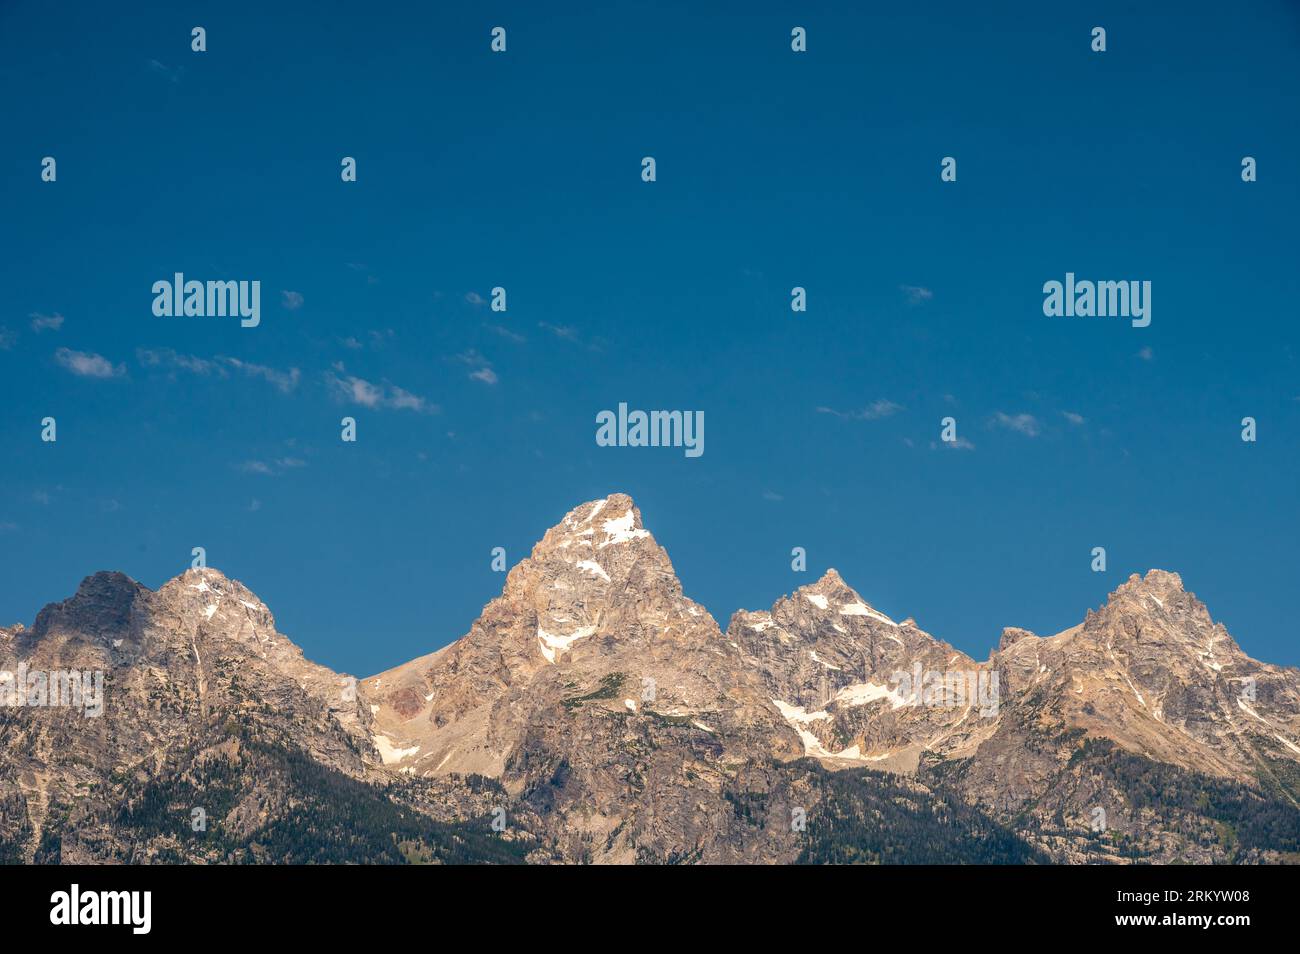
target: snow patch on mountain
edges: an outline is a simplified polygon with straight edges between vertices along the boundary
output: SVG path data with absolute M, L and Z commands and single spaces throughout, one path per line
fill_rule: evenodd
M 608 538 L 600 544 L 601 548 L 614 544 L 629 542 L 636 539 L 650 537 L 649 531 L 634 527 L 635 517 L 634 512 L 630 509 L 621 516 L 603 522 L 602 527 Z
M 840 671 L 840 667 L 835 666 L 823 660 L 817 655 L 816 651 L 810 651 L 810 656 L 813 660 L 815 662 L 828 669 L 836 671 Z
M 567 652 L 570 646 L 578 640 L 590 636 L 596 632 L 596 626 L 588 626 L 580 627 L 572 633 L 566 636 L 551 634 L 539 626 L 537 632 L 541 652 L 548 662 L 554 664 L 559 653 Z
M 576 564 L 578 568 L 602 579 L 606 582 L 610 582 L 611 578 L 601 565 L 591 560 L 583 560 Z
M 840 615 L 853 616 L 865 616 L 895 627 L 899 626 L 899 624 L 883 614 L 882 614 L 859 601 L 843 605 L 839 610 Z
M 381 733 L 373 735 L 373 740 L 376 748 L 379 752 L 384 765 L 388 765 L 402 760 L 419 752 L 419 745 L 407 748 L 398 748 L 388 736 Z
M 773 699 L 773 704 L 778 708 L 785 719 L 793 724 L 806 724 L 831 718 L 830 714 L 823 710 L 810 713 L 803 707 L 789 704 L 781 700 Z
M 897 691 L 885 686 L 868 682 L 849 686 L 838 691 L 834 697 L 835 702 L 848 706 L 861 706 L 880 699 L 890 700 L 891 708 L 896 709 L 901 707 L 909 702 L 908 698 Z

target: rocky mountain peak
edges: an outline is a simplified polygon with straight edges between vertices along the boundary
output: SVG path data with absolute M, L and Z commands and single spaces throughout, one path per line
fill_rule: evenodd
M 1116 593 L 1153 593 L 1160 594 L 1185 592 L 1181 576 L 1175 572 L 1152 568 L 1144 575 L 1136 573 L 1131 574 L 1127 580 L 1117 588 Z
M 808 605 L 799 607 L 805 610 L 811 608 L 818 612 L 836 617 L 861 617 L 891 626 L 899 624 L 872 606 L 847 584 L 836 570 L 831 567 L 816 582 L 799 588 L 786 600 L 780 601 L 773 609 L 774 613 L 784 602 L 788 609 L 790 603 Z
M 114 571 L 101 571 L 84 578 L 73 596 L 57 604 L 49 604 L 39 612 L 29 633 L 31 640 L 39 640 L 52 631 L 70 630 L 93 636 L 102 636 L 125 628 L 129 625 L 132 608 L 138 598 L 149 591 L 139 583 L 122 573 Z
M 731 670 L 717 624 L 704 609 L 685 597 L 667 554 L 646 529 L 631 497 L 613 493 L 571 509 L 509 573 L 501 595 L 489 602 L 465 635 L 447 648 L 364 681 L 362 690 L 376 710 L 376 743 L 388 763 L 420 775 L 471 771 L 500 777 L 538 723 L 528 708 L 543 704 L 564 715 L 555 728 L 565 725 L 577 698 L 592 697 L 594 708 L 619 713 L 639 711 L 644 679 L 656 687 L 657 704 L 683 719 L 687 713 L 716 712 L 747 678 Z
M 251 591 L 240 582 L 224 575 L 220 570 L 209 567 L 189 569 L 164 583 L 156 592 L 160 598 L 201 604 L 205 607 L 218 603 L 224 599 L 237 601 L 246 607 L 265 609 L 265 604 Z
M 1092 627 L 1103 626 L 1114 630 L 1117 634 L 1174 628 L 1181 632 L 1211 628 L 1215 626 L 1206 606 L 1184 588 L 1182 578 L 1176 573 L 1152 568 L 1143 576 L 1135 573 L 1113 591 L 1099 611 L 1089 612 L 1085 625 Z
M 548 530 L 529 555 L 510 571 L 501 596 L 489 603 L 467 638 L 477 642 L 476 632 L 491 631 L 490 641 L 497 646 L 503 635 L 498 618 L 528 633 L 525 656 L 538 656 L 534 642 L 548 649 L 537 658 L 553 663 L 581 639 L 637 621 L 657 625 L 684 613 L 703 623 L 710 618 L 702 610 L 682 598 L 680 585 L 667 554 L 645 527 L 631 497 L 620 493 L 581 504 Z M 517 610 L 525 607 L 528 616 L 520 621 Z
M 562 521 L 547 531 L 533 550 L 533 559 L 554 554 L 558 551 L 573 551 L 568 556 L 581 552 L 592 554 L 607 550 L 609 547 L 630 544 L 634 546 L 655 546 L 654 539 L 644 525 L 639 511 L 630 497 L 620 492 L 605 498 L 589 501 L 568 512 Z
M 1038 638 L 1036 634 L 1029 630 L 1018 627 L 1005 627 L 1002 632 L 998 648 L 999 652 L 1005 650 L 1012 645 L 1021 640 L 1027 638 Z
M 820 586 L 833 587 L 838 586 L 848 588 L 842 577 L 836 569 L 832 567 L 827 569 L 819 580 L 813 585 Z

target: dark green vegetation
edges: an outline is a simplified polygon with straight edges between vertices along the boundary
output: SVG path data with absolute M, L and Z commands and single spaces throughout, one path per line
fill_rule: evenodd
M 1034 843 L 1072 844 L 1074 861 L 1129 859 L 1135 862 L 1167 862 L 1171 853 L 1182 859 L 1220 863 L 1296 861 L 1300 856 L 1300 810 L 1292 793 L 1300 787 L 1294 762 L 1262 758 L 1256 773 L 1259 788 L 1190 771 L 1127 752 L 1106 739 L 1084 738 L 1082 732 L 1061 735 L 1062 748 L 1072 750 L 1068 761 L 1053 775 L 1040 798 L 1010 806 L 1003 821 Z M 966 781 L 962 764 L 931 765 L 922 777 L 937 790 L 961 790 Z M 1089 814 L 1097 808 L 1104 809 L 1105 830 L 1091 831 Z
M 1291 854 L 1300 850 L 1300 810 L 1279 787 L 1271 791 L 1262 770 L 1263 793 L 1229 780 L 1200 775 L 1121 750 L 1109 742 L 1089 739 L 1073 756 L 1070 765 L 1100 789 L 1122 792 L 1130 814 L 1141 819 L 1134 833 L 1111 831 L 1123 852 L 1141 857 L 1140 831 L 1151 826 L 1152 816 L 1162 829 L 1181 832 L 1188 840 L 1222 851 L 1227 862 L 1240 862 L 1249 851 L 1274 851 Z
M 1024 864 L 1045 862 L 1047 857 L 1009 830 L 949 792 L 932 791 L 897 776 L 869 771 L 831 772 L 814 763 L 808 765 L 807 780 L 813 792 L 798 864 Z M 753 813 L 754 805 L 733 800 L 737 813 Z
M 32 829 L 27 817 L 25 807 L 20 799 L 13 798 L 0 800 L 0 864 L 14 864 L 21 863 L 23 859 L 21 846 L 29 840 L 32 834 Z
M 78 841 L 78 859 L 89 850 L 97 860 L 142 863 L 266 863 L 289 864 L 522 863 L 524 849 L 492 833 L 489 817 L 462 824 L 439 822 L 390 798 L 383 788 L 370 785 L 323 766 L 294 749 L 247 739 L 234 748 L 180 759 L 185 768 L 145 782 L 126 782 L 116 804 L 70 817 L 66 808 L 51 812 L 34 860 L 39 864 L 63 861 L 65 839 Z M 82 834 L 111 830 L 112 838 L 90 845 Z M 194 809 L 203 809 L 204 830 L 194 831 Z
M 599 688 L 592 692 L 584 695 L 566 698 L 563 703 L 570 712 L 585 702 L 605 700 L 616 698 L 626 678 L 626 674 L 617 672 L 605 675 L 601 680 Z

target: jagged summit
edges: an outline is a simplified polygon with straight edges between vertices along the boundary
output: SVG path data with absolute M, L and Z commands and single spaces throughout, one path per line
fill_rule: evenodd
M 615 493 L 603 498 L 589 501 L 568 512 L 561 522 L 548 530 L 534 550 L 534 556 L 540 551 L 571 547 L 583 550 L 602 550 L 612 545 L 643 540 L 653 541 L 650 532 L 645 529 L 640 513 L 629 495 Z
M 1154 597 L 1158 603 L 1170 598 L 1191 604 L 1198 603 L 1194 594 L 1186 590 L 1181 576 L 1175 572 L 1158 569 L 1150 569 L 1145 574 L 1133 573 L 1107 595 L 1107 604 L 1118 603 L 1128 600 L 1135 601 Z
M 1158 568 L 1150 568 L 1145 575 L 1134 573 L 1130 575 L 1129 581 L 1139 580 L 1149 585 L 1157 585 L 1182 589 L 1183 581 L 1179 573 Z
M 1026 638 L 1039 638 L 1035 633 L 1030 630 L 1019 627 L 1010 626 L 1003 628 L 999 642 L 998 651 L 1003 651 L 1012 645 Z
M 809 614 L 833 621 L 845 617 L 895 626 L 902 626 L 875 609 L 844 581 L 836 569 L 828 568 L 819 579 L 797 588 L 790 594 L 779 599 L 770 610 L 738 610 L 733 614 L 731 628 L 740 627 L 745 630 L 786 641 L 790 639 L 789 632 L 779 625 L 780 621 L 789 616 L 801 618 Z M 832 621 L 832 625 L 843 631 L 843 627 Z M 910 617 L 905 625 L 913 625 Z
M 1175 572 L 1152 568 L 1145 575 L 1133 573 L 1109 595 L 1110 600 L 1126 594 L 1147 594 L 1154 593 L 1158 595 L 1187 593 L 1181 576 Z
M 122 572 L 114 570 L 101 570 L 93 573 L 83 579 L 78 587 L 77 596 L 87 593 L 103 592 L 110 589 L 130 589 L 143 586 L 135 580 Z
M 100 571 L 84 578 L 73 596 L 58 603 L 48 604 L 38 613 L 31 629 L 26 635 L 31 641 L 39 641 L 52 632 L 67 631 L 78 631 L 88 635 L 101 637 L 106 633 L 113 632 L 128 625 L 133 604 L 141 594 L 148 593 L 148 589 L 123 573 L 112 571 Z
M 1207 628 L 1215 626 L 1207 606 L 1185 589 L 1180 574 L 1152 568 L 1143 576 L 1135 573 L 1108 595 L 1107 601 L 1096 611 L 1090 610 L 1085 619 L 1085 626 L 1103 625 L 1100 621 L 1131 619 L 1130 623 L 1118 627 L 1122 631 L 1137 631 L 1151 627 L 1168 629 Z M 1224 630 L 1223 635 L 1231 643 Z M 1105 625 L 1120 625 L 1114 622 Z
M 199 594 L 213 594 L 205 599 L 210 602 L 226 596 L 243 598 L 252 597 L 251 601 L 258 606 L 264 606 L 261 600 L 246 586 L 241 582 L 212 567 L 189 568 L 166 582 L 156 590 L 160 593 L 179 591 L 188 595 Z
M 834 568 L 830 568 L 815 582 L 796 589 L 789 599 L 803 599 L 821 612 L 846 617 L 860 617 L 891 626 L 901 625 L 875 608 L 850 586 Z
M 198 616 L 210 621 L 224 598 L 227 603 L 225 610 L 237 606 L 258 614 L 258 622 L 270 629 L 274 629 L 274 620 L 262 601 L 239 581 L 231 579 L 215 568 L 188 569 L 153 590 L 124 573 L 113 570 L 98 571 L 84 578 L 73 597 L 43 607 L 26 636 L 30 641 L 38 640 L 55 631 L 77 632 L 84 636 L 95 635 L 106 638 L 109 634 L 120 639 L 138 640 L 147 614 L 165 604 L 183 617 Z M 141 616 L 136 625 L 132 625 L 133 615 Z
M 557 732 L 552 744 L 559 745 L 568 722 L 558 717 L 587 696 L 592 712 L 627 714 L 653 711 L 675 719 L 691 718 L 717 730 L 736 721 L 736 710 L 750 710 L 746 722 L 776 721 L 759 692 L 746 690 L 753 677 L 740 669 L 711 615 L 684 595 L 667 553 L 653 540 L 630 496 L 618 492 L 571 509 L 509 573 L 500 596 L 489 602 L 464 636 L 446 648 L 364 681 L 361 687 L 375 712 L 376 742 L 387 763 L 408 774 L 435 775 L 471 772 L 509 778 L 511 758 L 532 734 Z

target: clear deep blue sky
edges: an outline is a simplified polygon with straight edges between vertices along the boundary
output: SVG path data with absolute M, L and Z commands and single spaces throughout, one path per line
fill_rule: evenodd
M 1296 621 L 1300 391 L 1297 358 L 1300 16 L 1294 3 L 779 4 L 618 3 L 566 13 L 554 4 L 263 4 L 74 4 L 0 3 L 0 390 L 0 618 L 26 622 L 96 569 L 120 569 L 154 588 L 189 566 L 191 546 L 258 593 L 309 657 L 354 674 L 371 674 L 454 640 L 504 583 L 488 564 L 498 544 L 513 564 L 573 505 L 618 490 L 631 494 L 692 595 L 724 623 L 735 608 L 763 608 L 832 565 L 870 602 L 983 658 L 1005 624 L 1051 633 L 1074 624 L 1132 571 L 1175 569 L 1253 656 L 1294 666 L 1300 659 Z M 706 452 L 596 447 L 594 414 L 618 405 L 704 410 Z M 1151 280 L 1153 323 L 1044 317 L 1042 284 L 1069 271 L 1082 278 Z M 180 270 L 193 279 L 260 279 L 262 322 L 153 316 L 151 284 Z M 973 448 L 933 447 L 946 414 Z M 506 315 L 471 301 L 506 286 Z M 352 378 L 369 403 L 339 399 L 337 381 Z M 358 418 L 358 443 L 339 441 L 342 415 Z M 792 26 L 808 28 L 809 53 L 790 52 Z M 340 157 L 357 158 L 359 182 L 340 182 Z M 941 157 L 958 158 L 958 182 L 940 183 Z M 809 312 L 790 312 L 793 285 L 808 288 Z M 494 25 L 507 27 L 508 53 L 488 51 Z M 43 416 L 57 417 L 58 443 L 39 441 Z M 189 51 L 194 25 L 207 27 L 208 53 Z M 808 573 L 790 571 L 791 547 L 807 548 Z M 1108 29 L 1108 52 L 1089 51 L 1094 25 Z M 1259 182 L 1240 181 L 1244 155 L 1257 157 Z M 1107 547 L 1108 572 L 1090 571 L 1092 547 Z M 658 182 L 640 181 L 644 155 L 657 157 Z M 57 183 L 39 181 L 45 155 L 57 158 Z M 1258 419 L 1258 442 L 1239 439 L 1245 415 Z

